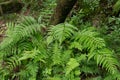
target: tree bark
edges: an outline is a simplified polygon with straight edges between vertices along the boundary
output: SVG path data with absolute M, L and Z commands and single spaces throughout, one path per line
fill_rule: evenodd
M 78 0 L 58 0 L 57 6 L 54 12 L 54 13 L 51 18 L 50 23 L 50 24 L 55 25 L 59 23 L 63 23 L 65 20 L 67 16 L 70 12 L 73 7 L 77 1 Z
M 2 14 L 7 14 L 14 13 L 18 12 L 22 9 L 23 5 L 22 3 L 14 1 L 6 1 L 8 2 L 4 2 L 0 3 L 0 16 L 4 15 Z

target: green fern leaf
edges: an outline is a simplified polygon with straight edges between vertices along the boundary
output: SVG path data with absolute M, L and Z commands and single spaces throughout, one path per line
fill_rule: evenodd
M 70 49 L 76 48 L 77 49 L 81 51 L 82 51 L 82 45 L 77 42 L 72 42 L 70 46 Z
M 14 29 L 10 29 L 7 31 L 7 35 L 8 35 L 3 41 L 0 45 L 0 50 L 4 49 L 10 46 L 12 46 L 22 39 L 26 38 L 31 36 L 39 31 L 40 31 L 41 27 L 41 25 L 37 23 L 37 22 L 34 18 L 30 17 L 25 17 L 20 24 L 14 26 Z
M 76 59 L 72 58 L 70 58 L 69 62 L 68 62 L 66 67 L 66 71 L 65 75 L 67 75 L 73 70 L 77 67 L 79 66 L 79 64 Z
M 28 58 L 34 59 L 35 56 L 39 53 L 40 53 L 40 51 L 35 49 L 30 51 L 25 51 L 22 57 L 18 59 L 21 60 L 25 60 L 30 59 Z
M 117 71 L 117 67 L 115 66 L 118 66 L 119 63 L 118 62 L 113 56 L 108 49 L 101 49 L 103 50 L 99 50 L 94 57 L 95 61 L 96 59 L 97 65 L 101 65 L 103 68 L 107 68 L 105 69 L 112 74 L 113 74 Z
M 78 34 L 77 32 L 75 36 L 75 41 L 78 41 L 80 45 L 81 44 L 83 47 L 84 48 L 85 48 L 89 50 L 90 50 L 90 52 L 94 51 L 95 49 L 105 47 L 105 43 L 104 39 L 97 37 L 98 33 L 94 31 L 92 30 L 94 29 L 90 30 L 85 30 L 87 29 L 84 30 L 80 32 L 79 30 Z
M 14 57 L 9 57 L 11 58 L 7 59 L 7 62 L 6 62 L 8 66 L 5 67 L 9 69 L 12 70 L 15 68 L 16 68 L 21 65 L 21 61 L 17 60 L 20 59 L 16 56 L 12 56 Z
M 67 23 L 63 23 L 65 24 L 59 24 L 55 26 L 54 26 L 51 28 L 50 29 L 48 35 L 49 36 L 53 36 L 53 38 L 59 41 L 61 45 L 61 43 L 67 38 L 70 38 L 74 33 L 77 29 L 77 28 Z
M 61 62 L 61 50 L 59 48 L 58 43 L 55 43 L 54 47 L 53 52 L 54 53 L 52 57 L 53 62 L 54 66 L 56 64 L 60 64 Z
M 118 12 L 120 9 L 120 0 L 118 0 L 113 7 L 113 12 L 118 13 Z

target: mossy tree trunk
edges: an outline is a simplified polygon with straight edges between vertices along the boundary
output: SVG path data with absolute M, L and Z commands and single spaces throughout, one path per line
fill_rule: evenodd
M 77 1 L 78 0 L 58 0 L 56 9 L 55 9 L 54 13 L 51 18 L 50 24 L 55 25 L 59 23 L 60 23 L 64 22 L 67 16 Z

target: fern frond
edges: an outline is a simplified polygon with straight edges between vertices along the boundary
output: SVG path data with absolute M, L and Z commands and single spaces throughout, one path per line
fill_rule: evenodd
M 94 29 L 86 29 L 84 30 L 80 32 L 80 31 L 77 33 L 76 34 L 74 38 L 75 38 L 75 42 L 76 41 L 84 47 L 81 48 L 86 49 L 87 49 L 88 53 L 88 61 L 92 58 L 94 58 L 95 62 L 96 60 L 97 65 L 103 66 L 101 67 L 104 68 L 109 72 L 112 74 L 114 74 L 117 70 L 118 62 L 113 56 L 113 52 L 112 52 L 108 49 L 104 48 L 106 47 L 104 39 L 98 37 L 97 38 L 98 34 Z
M 36 80 L 36 76 L 38 69 L 38 64 L 37 63 L 29 62 L 25 67 L 25 69 L 21 70 L 18 74 L 22 80 L 23 79 Z
M 61 60 L 62 62 L 61 57 L 62 57 L 60 47 L 59 49 L 58 43 L 55 43 L 53 49 L 53 53 L 52 57 L 53 63 L 54 65 L 59 64 L 61 64 Z
M 71 57 L 72 51 L 73 50 L 67 50 L 63 52 L 61 56 L 63 57 L 61 57 L 62 63 L 63 64 L 64 64 L 68 62 Z
M 35 56 L 39 53 L 40 53 L 40 51 L 35 49 L 34 49 L 30 51 L 26 51 L 24 52 L 22 57 L 18 59 L 21 60 L 34 59 Z
M 15 24 L 12 22 L 6 24 L 7 27 L 7 31 L 5 32 L 6 36 L 10 36 L 14 34 L 12 34 L 14 30 L 14 28 L 16 24 Z
M 113 57 L 113 53 L 112 55 L 108 49 L 103 49 L 98 51 L 97 51 L 94 57 L 94 58 L 97 63 L 97 65 L 101 65 L 103 67 L 101 68 L 106 68 L 106 70 L 112 74 L 114 74 L 117 70 L 117 66 L 119 66 L 119 64 L 117 60 Z
M 119 0 L 114 4 L 113 8 L 113 12 L 118 13 L 118 12 L 120 9 L 120 0 Z
M 87 30 L 84 30 L 80 32 L 80 30 L 77 34 L 76 32 L 75 39 L 77 41 L 82 45 L 83 45 L 83 48 L 87 48 L 87 49 L 92 51 L 97 48 L 100 48 L 105 47 L 105 43 L 104 39 L 97 37 L 98 35 L 98 33 L 93 30 L 95 29 L 91 29 Z
M 69 23 L 65 23 L 63 24 L 59 24 L 55 26 L 54 26 L 51 28 L 50 29 L 48 34 L 49 38 L 47 40 L 48 42 L 51 42 L 51 40 L 49 41 L 49 39 L 54 39 L 59 41 L 61 44 L 66 38 L 70 38 L 74 33 L 77 29 L 77 28 L 72 25 L 68 24 Z
M 24 39 L 29 37 L 33 35 L 39 31 L 40 31 L 40 26 L 41 28 L 40 24 L 38 24 L 36 20 L 34 18 L 30 17 L 25 17 L 21 22 L 21 23 L 13 25 L 15 24 L 11 23 L 8 23 L 8 30 L 6 32 L 6 36 L 7 36 L 4 40 L 0 45 L 0 50 L 3 50 L 1 49 L 5 50 L 9 50 L 10 51 L 5 53 L 4 51 L 4 55 L 9 55 L 7 54 L 11 55 L 11 53 L 10 52 L 12 47 L 17 46 L 15 48 L 13 49 L 18 48 L 20 48 L 18 49 L 23 48 L 25 49 L 26 47 L 28 50 L 28 46 L 30 49 L 30 45 L 32 48 L 31 42 L 29 42 L 30 40 L 27 42 L 27 45 L 23 43 L 26 43 L 21 41 L 25 40 Z M 21 44 L 16 46 L 17 43 L 18 45 L 18 43 Z M 31 44 L 28 44 L 29 43 Z
M 30 17 L 25 17 L 20 24 L 16 25 L 15 24 L 14 30 L 12 29 L 14 31 L 10 31 L 13 33 L 9 33 L 6 35 L 8 35 L 0 45 L 0 50 L 4 49 L 10 46 L 12 46 L 22 39 L 26 38 L 31 36 L 37 32 L 40 31 L 41 27 L 41 25 L 37 23 L 37 22 L 34 18 Z
M 70 46 L 70 49 L 75 49 L 75 48 L 81 51 L 82 51 L 82 45 L 78 42 L 72 42 Z
M 10 73 L 11 72 L 2 65 L 0 65 L 0 79 L 4 80 L 7 79 Z
M 96 74 L 98 73 L 98 69 L 96 69 L 95 67 L 91 67 L 95 65 L 90 66 L 88 65 L 87 65 L 86 66 L 82 66 L 80 70 L 82 71 L 80 72 L 84 72 L 87 76 L 87 74 L 93 74 L 91 75 Z
M 19 53 L 26 50 L 27 51 L 31 50 L 32 48 L 33 50 L 33 46 L 32 42 L 28 41 L 20 41 L 18 46 L 17 44 L 17 46 L 18 50 L 17 48 L 18 52 Z
M 38 22 L 32 17 L 24 17 L 21 23 L 17 25 L 14 31 L 15 33 L 19 35 L 23 38 L 25 37 L 23 36 L 30 36 L 34 34 L 39 31 L 40 31 L 41 27 L 40 23 L 39 25 Z
M 120 80 L 120 73 L 119 72 L 117 73 L 111 75 L 111 74 L 106 75 L 104 79 L 105 80 Z
M 68 62 L 66 67 L 66 71 L 65 75 L 67 75 L 73 70 L 77 67 L 79 66 L 79 64 L 76 59 L 72 58 L 70 58 L 69 62 Z
M 11 58 L 7 59 L 6 64 L 7 64 L 6 68 L 10 69 L 8 70 L 13 70 L 19 66 L 21 65 L 21 61 L 19 61 L 17 56 L 12 56 L 14 57 L 9 57 Z

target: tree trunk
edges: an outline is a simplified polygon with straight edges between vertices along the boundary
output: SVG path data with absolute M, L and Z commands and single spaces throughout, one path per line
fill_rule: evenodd
M 54 13 L 51 18 L 50 24 L 55 25 L 59 23 L 60 23 L 64 22 L 67 16 L 77 1 L 78 0 L 58 0 L 57 6 L 54 12 Z
M 22 3 L 14 1 L 6 1 L 8 2 L 4 2 L 0 3 L 0 16 L 4 15 L 2 14 L 7 14 L 14 13 L 18 12 L 22 9 L 23 5 Z

